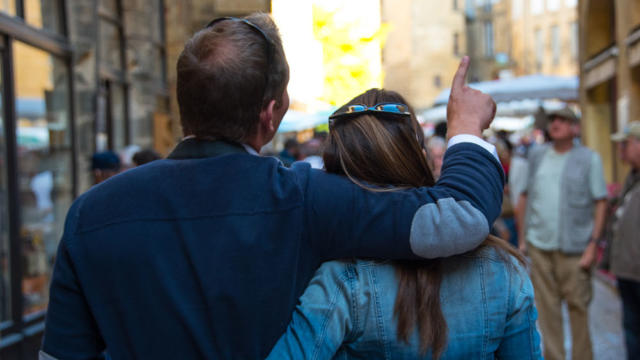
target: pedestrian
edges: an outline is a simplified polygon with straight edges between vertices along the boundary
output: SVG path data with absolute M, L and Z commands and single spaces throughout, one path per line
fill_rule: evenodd
M 427 148 L 428 158 L 431 166 L 431 170 L 436 181 L 440 176 L 443 162 L 444 154 L 446 150 L 446 143 L 445 139 L 438 136 L 432 136 L 427 142 Z
M 344 177 L 313 169 L 306 163 L 295 163 L 288 169 L 277 159 L 257 155 L 263 146 L 272 140 L 289 105 L 287 86 L 289 71 L 278 30 L 268 14 L 256 14 L 243 18 L 218 18 L 190 39 L 178 59 L 176 90 L 184 138 L 166 158 L 129 170 L 81 195 L 69 210 L 54 269 L 41 356 L 65 359 L 101 357 L 106 350 L 110 358 L 263 359 L 286 329 L 298 299 L 321 262 L 351 256 L 402 259 L 449 256 L 471 250 L 483 241 L 500 209 L 503 179 L 495 148 L 478 138 L 495 115 L 495 104 L 490 97 L 463 85 L 470 60 L 465 56 L 458 71 L 449 106 L 449 147 L 442 174 L 442 185 L 392 193 L 377 193 L 362 189 Z
M 151 149 L 144 149 L 135 153 L 132 158 L 133 163 L 137 166 L 143 165 L 153 161 L 161 159 L 161 157 L 158 153 Z
M 619 153 L 623 161 L 630 165 L 631 170 L 626 179 L 619 199 L 618 206 L 613 218 L 613 238 L 608 252 L 611 271 L 616 277 L 623 308 L 623 323 L 628 359 L 640 359 L 640 239 L 640 182 L 640 121 L 632 121 L 622 131 L 612 136 L 612 140 L 619 143 Z
M 533 288 L 524 266 L 524 259 L 515 248 L 492 236 L 478 249 L 468 254 L 442 259 L 415 261 L 400 261 L 344 260 L 324 263 L 311 281 L 294 312 L 290 325 L 267 359 L 328 359 L 332 358 L 405 359 L 423 358 L 429 353 L 433 359 L 491 358 L 510 359 L 541 359 L 539 337 L 535 324 L 537 316 L 534 304 Z M 435 182 L 423 149 L 423 133 L 413 111 L 402 96 L 392 91 L 372 89 L 352 99 L 333 114 L 327 149 L 324 154 L 327 172 L 348 174 L 352 181 L 374 191 L 393 191 L 406 187 L 433 186 Z M 387 104 L 381 111 L 368 111 L 376 104 Z M 360 111 L 347 112 L 350 107 L 360 106 Z M 395 109 L 409 109 L 398 114 Z
M 292 138 L 285 141 L 284 148 L 279 154 L 279 158 L 285 166 L 289 167 L 296 161 L 300 160 L 300 156 L 301 154 L 300 149 L 300 145 L 297 140 Z
M 106 151 L 93 154 L 91 160 L 91 168 L 94 181 L 94 184 L 98 184 L 119 173 L 121 169 L 121 163 L 120 159 L 118 155 L 112 151 Z
M 574 140 L 577 118 L 569 108 L 548 113 L 547 129 L 552 143 L 533 148 L 529 155 L 528 184 L 520 199 L 525 219 L 519 219 L 520 224 L 524 223 L 524 234 L 519 235 L 519 247 L 531 257 L 531 277 L 535 290 L 536 302 L 540 316 L 539 323 L 543 339 L 545 359 L 565 359 L 561 302 L 566 301 L 570 320 L 573 359 L 586 360 L 592 359 L 592 348 L 589 331 L 588 307 L 592 297 L 591 273 L 596 254 L 596 241 L 601 235 L 606 209 L 606 189 L 601 161 L 597 154 L 589 149 L 575 144 Z

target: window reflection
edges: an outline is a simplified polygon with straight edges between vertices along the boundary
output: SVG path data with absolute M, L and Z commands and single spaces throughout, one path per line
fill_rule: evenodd
M 63 33 L 62 19 L 61 14 L 61 0 L 24 0 L 25 16 L 25 22 L 30 25 L 38 28 L 42 28 L 57 33 Z
M 72 201 L 72 188 L 71 147 L 68 94 L 68 70 L 64 62 L 45 52 L 16 41 L 14 48 L 15 80 L 16 91 L 18 180 L 21 224 L 20 232 L 23 248 L 23 280 L 22 284 L 25 314 L 45 309 L 48 301 L 48 286 L 57 245 L 62 234 L 65 215 Z
M 15 0 L 0 0 L 0 11 L 12 16 L 16 16 L 16 5 Z

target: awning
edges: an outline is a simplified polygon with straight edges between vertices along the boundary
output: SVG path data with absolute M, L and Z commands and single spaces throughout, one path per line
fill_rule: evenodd
M 289 110 L 285 115 L 278 130 L 279 133 L 305 130 L 314 128 L 319 125 L 327 123 L 330 112 L 306 113 L 294 110 Z
M 564 101 L 578 101 L 578 93 L 579 81 L 577 76 L 571 76 L 567 77 L 561 76 L 531 75 L 508 79 L 471 83 L 470 82 L 469 87 L 479 90 L 492 96 L 495 102 L 506 102 L 529 99 L 536 100 L 556 99 Z M 447 103 L 451 89 L 447 89 L 440 93 L 434 102 L 434 106 L 442 105 Z

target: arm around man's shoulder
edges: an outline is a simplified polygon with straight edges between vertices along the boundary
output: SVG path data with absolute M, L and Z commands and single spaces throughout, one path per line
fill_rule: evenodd
M 377 192 L 363 189 L 346 178 L 319 172 L 310 172 L 305 188 L 305 234 L 322 261 L 348 257 L 368 257 L 406 259 L 419 257 L 430 258 L 454 255 L 471 250 L 481 243 L 489 232 L 489 227 L 500 213 L 503 192 L 504 176 L 500 163 L 488 150 L 477 144 L 464 142 L 451 146 L 446 152 L 440 180 L 434 186 L 401 191 Z

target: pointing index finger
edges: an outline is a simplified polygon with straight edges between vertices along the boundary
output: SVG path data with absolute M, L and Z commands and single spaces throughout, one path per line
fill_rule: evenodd
M 464 56 L 461 61 L 458 69 L 455 74 L 453 79 L 452 84 L 451 92 L 456 92 L 463 88 L 465 84 L 465 80 L 469 66 L 469 56 Z

